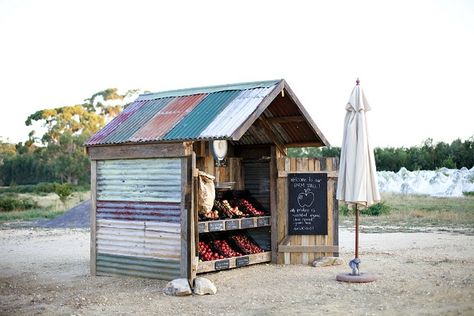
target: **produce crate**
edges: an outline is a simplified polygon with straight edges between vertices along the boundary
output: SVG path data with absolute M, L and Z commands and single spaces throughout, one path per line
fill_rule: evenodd
M 271 261 L 271 251 L 237 257 L 230 258 L 217 260 L 199 262 L 198 265 L 197 273 L 201 273 L 217 271 L 224 270 L 256 264 Z

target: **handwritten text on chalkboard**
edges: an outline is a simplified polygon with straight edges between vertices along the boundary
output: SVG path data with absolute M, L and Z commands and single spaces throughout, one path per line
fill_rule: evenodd
M 294 173 L 288 175 L 288 235 L 327 235 L 327 174 L 323 173 Z

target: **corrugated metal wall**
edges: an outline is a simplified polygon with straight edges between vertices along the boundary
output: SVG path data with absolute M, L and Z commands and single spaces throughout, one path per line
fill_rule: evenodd
M 165 279 L 172 279 L 180 276 L 181 236 L 181 159 L 164 159 L 142 159 L 97 161 L 97 209 L 96 213 L 97 273 L 126 275 Z
M 264 207 L 266 211 L 270 211 L 270 166 L 269 161 L 244 161 L 244 174 L 245 188 L 249 190 L 253 197 Z

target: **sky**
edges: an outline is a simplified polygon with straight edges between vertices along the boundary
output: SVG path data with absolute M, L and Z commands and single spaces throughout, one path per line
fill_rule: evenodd
M 468 1 L 246 1 L 88 1 L 43 1 L 0 0 L 0 137 L 11 142 L 25 141 L 31 128 L 23 124 L 29 115 L 41 109 L 78 104 L 96 92 L 112 87 L 124 90 L 136 88 L 153 92 L 201 86 L 284 78 L 330 143 L 335 146 L 341 145 L 346 104 L 358 76 L 372 110 L 367 116 L 372 146 L 392 147 L 421 145 L 426 138 L 447 142 L 460 138 L 464 140 L 474 135 L 474 1 Z

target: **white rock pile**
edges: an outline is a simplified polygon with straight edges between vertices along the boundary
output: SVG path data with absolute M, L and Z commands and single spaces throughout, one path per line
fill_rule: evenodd
M 401 168 L 398 172 L 384 171 L 377 171 L 379 188 L 381 192 L 388 192 L 402 194 L 420 194 L 443 197 L 459 197 L 463 196 L 463 192 L 474 192 L 474 167 L 470 169 L 465 168 L 457 169 L 450 169 L 444 168 L 434 171 L 428 171 L 424 170 L 418 171 L 409 171 L 405 168 Z

